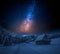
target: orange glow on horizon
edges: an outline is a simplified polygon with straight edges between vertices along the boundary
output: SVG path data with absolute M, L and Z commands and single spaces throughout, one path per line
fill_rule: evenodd
M 32 21 L 28 19 L 29 20 L 26 20 L 22 23 L 20 28 L 21 32 L 27 33 L 32 31 Z

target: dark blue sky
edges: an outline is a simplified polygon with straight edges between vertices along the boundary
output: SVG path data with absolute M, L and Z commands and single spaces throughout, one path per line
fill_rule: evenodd
M 26 19 L 28 17 L 30 17 L 34 21 L 34 30 L 33 33 L 39 33 L 39 32 L 43 32 L 50 29 L 53 29 L 54 28 L 55 29 L 56 28 L 56 18 L 54 18 L 54 13 L 53 13 L 53 10 L 54 8 L 53 7 L 52 1 L 48 0 L 45 1 L 44 0 L 20 0 L 20 1 L 5 1 L 5 2 L 2 2 L 2 4 L 1 4 L 1 18 L 0 18 L 1 20 L 0 20 L 0 24 L 7 29 L 15 32 L 20 32 L 19 29 L 18 29 L 21 24 L 21 22 L 23 22 L 25 18 Z M 55 25 L 53 26 L 53 25 Z M 55 24 L 54 23 L 55 23 Z M 54 27 L 55 26 L 55 27 Z

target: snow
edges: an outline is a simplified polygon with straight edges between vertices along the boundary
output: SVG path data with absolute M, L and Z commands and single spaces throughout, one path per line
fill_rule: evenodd
M 0 54 L 60 54 L 60 36 L 59 38 L 53 39 L 51 39 L 51 44 L 49 45 L 36 45 L 34 40 L 34 42 L 24 43 L 20 44 L 16 44 L 12 46 L 0 46 Z M 39 35 L 41 36 L 38 36 L 36 40 L 38 40 L 42 39 L 44 35 Z M 22 36 L 18 34 L 16 37 L 19 36 L 17 37 Z M 53 36 L 52 34 L 50 35 L 49 33 L 50 37 Z M 9 33 L 13 36 L 13 35 L 16 36 L 13 34 Z M 1 30 L 3 29 L 0 29 L 0 31 Z M 4 29 L 3 31 L 5 31 Z M 0 32 L 1 34 L 1 31 Z M 59 34 L 60 34 L 60 33 L 59 32 Z
M 29 43 L 25 43 L 17 45 L 6 47 L 0 47 L 0 54 L 60 54 L 60 45 L 58 44 L 45 45 L 36 45 L 35 42 L 31 42 Z

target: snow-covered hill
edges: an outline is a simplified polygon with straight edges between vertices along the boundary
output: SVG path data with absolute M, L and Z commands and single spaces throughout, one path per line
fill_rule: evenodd
M 48 35 L 48 38 L 50 38 L 51 39 L 51 44 L 50 45 L 36 45 L 36 42 L 35 42 L 36 40 L 39 40 L 42 39 L 42 37 L 44 37 L 44 34 L 41 34 L 41 35 L 37 35 L 36 40 L 35 41 L 32 41 L 27 43 L 25 42 L 20 44 L 10 45 L 10 46 L 0 46 L 0 54 L 60 54 L 60 33 L 57 32 L 57 33 L 49 33 L 50 34 L 46 33 Z M 6 36 L 6 35 L 9 37 L 11 35 L 12 37 L 18 37 L 21 36 L 20 34 L 15 34 L 15 33 L 12 33 L 1 27 L 0 27 L 0 35 Z M 22 37 L 23 37 L 23 34 L 22 34 Z M 29 38 L 26 36 L 26 37 Z M 58 35 L 58 38 L 57 38 Z M 25 36 L 24 36 L 25 37 Z M 50 37 L 51 37 L 51 38 Z M 29 40 L 29 39 L 28 39 Z

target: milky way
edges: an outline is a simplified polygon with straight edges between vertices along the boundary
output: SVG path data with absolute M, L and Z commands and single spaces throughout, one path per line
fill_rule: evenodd
M 23 32 L 28 32 L 26 33 L 33 31 L 30 29 L 33 29 L 33 25 L 32 27 L 33 23 L 34 20 L 33 19 L 34 14 L 35 2 L 34 0 L 34 3 L 29 6 L 27 12 L 27 14 L 25 20 L 22 21 L 24 22 L 22 22 L 20 30 Z
M 52 8 L 48 3 L 47 4 L 45 0 L 44 1 L 42 0 L 20 0 L 17 2 L 12 2 L 14 1 L 7 2 L 1 5 L 3 5 L 1 8 L 2 13 L 1 14 L 0 24 L 5 28 L 9 30 L 10 31 L 18 33 L 39 33 L 44 32 L 52 28 L 52 27 L 56 27 L 54 25 L 56 24 L 56 20 L 55 19 L 54 21 L 55 17 L 53 18 Z

